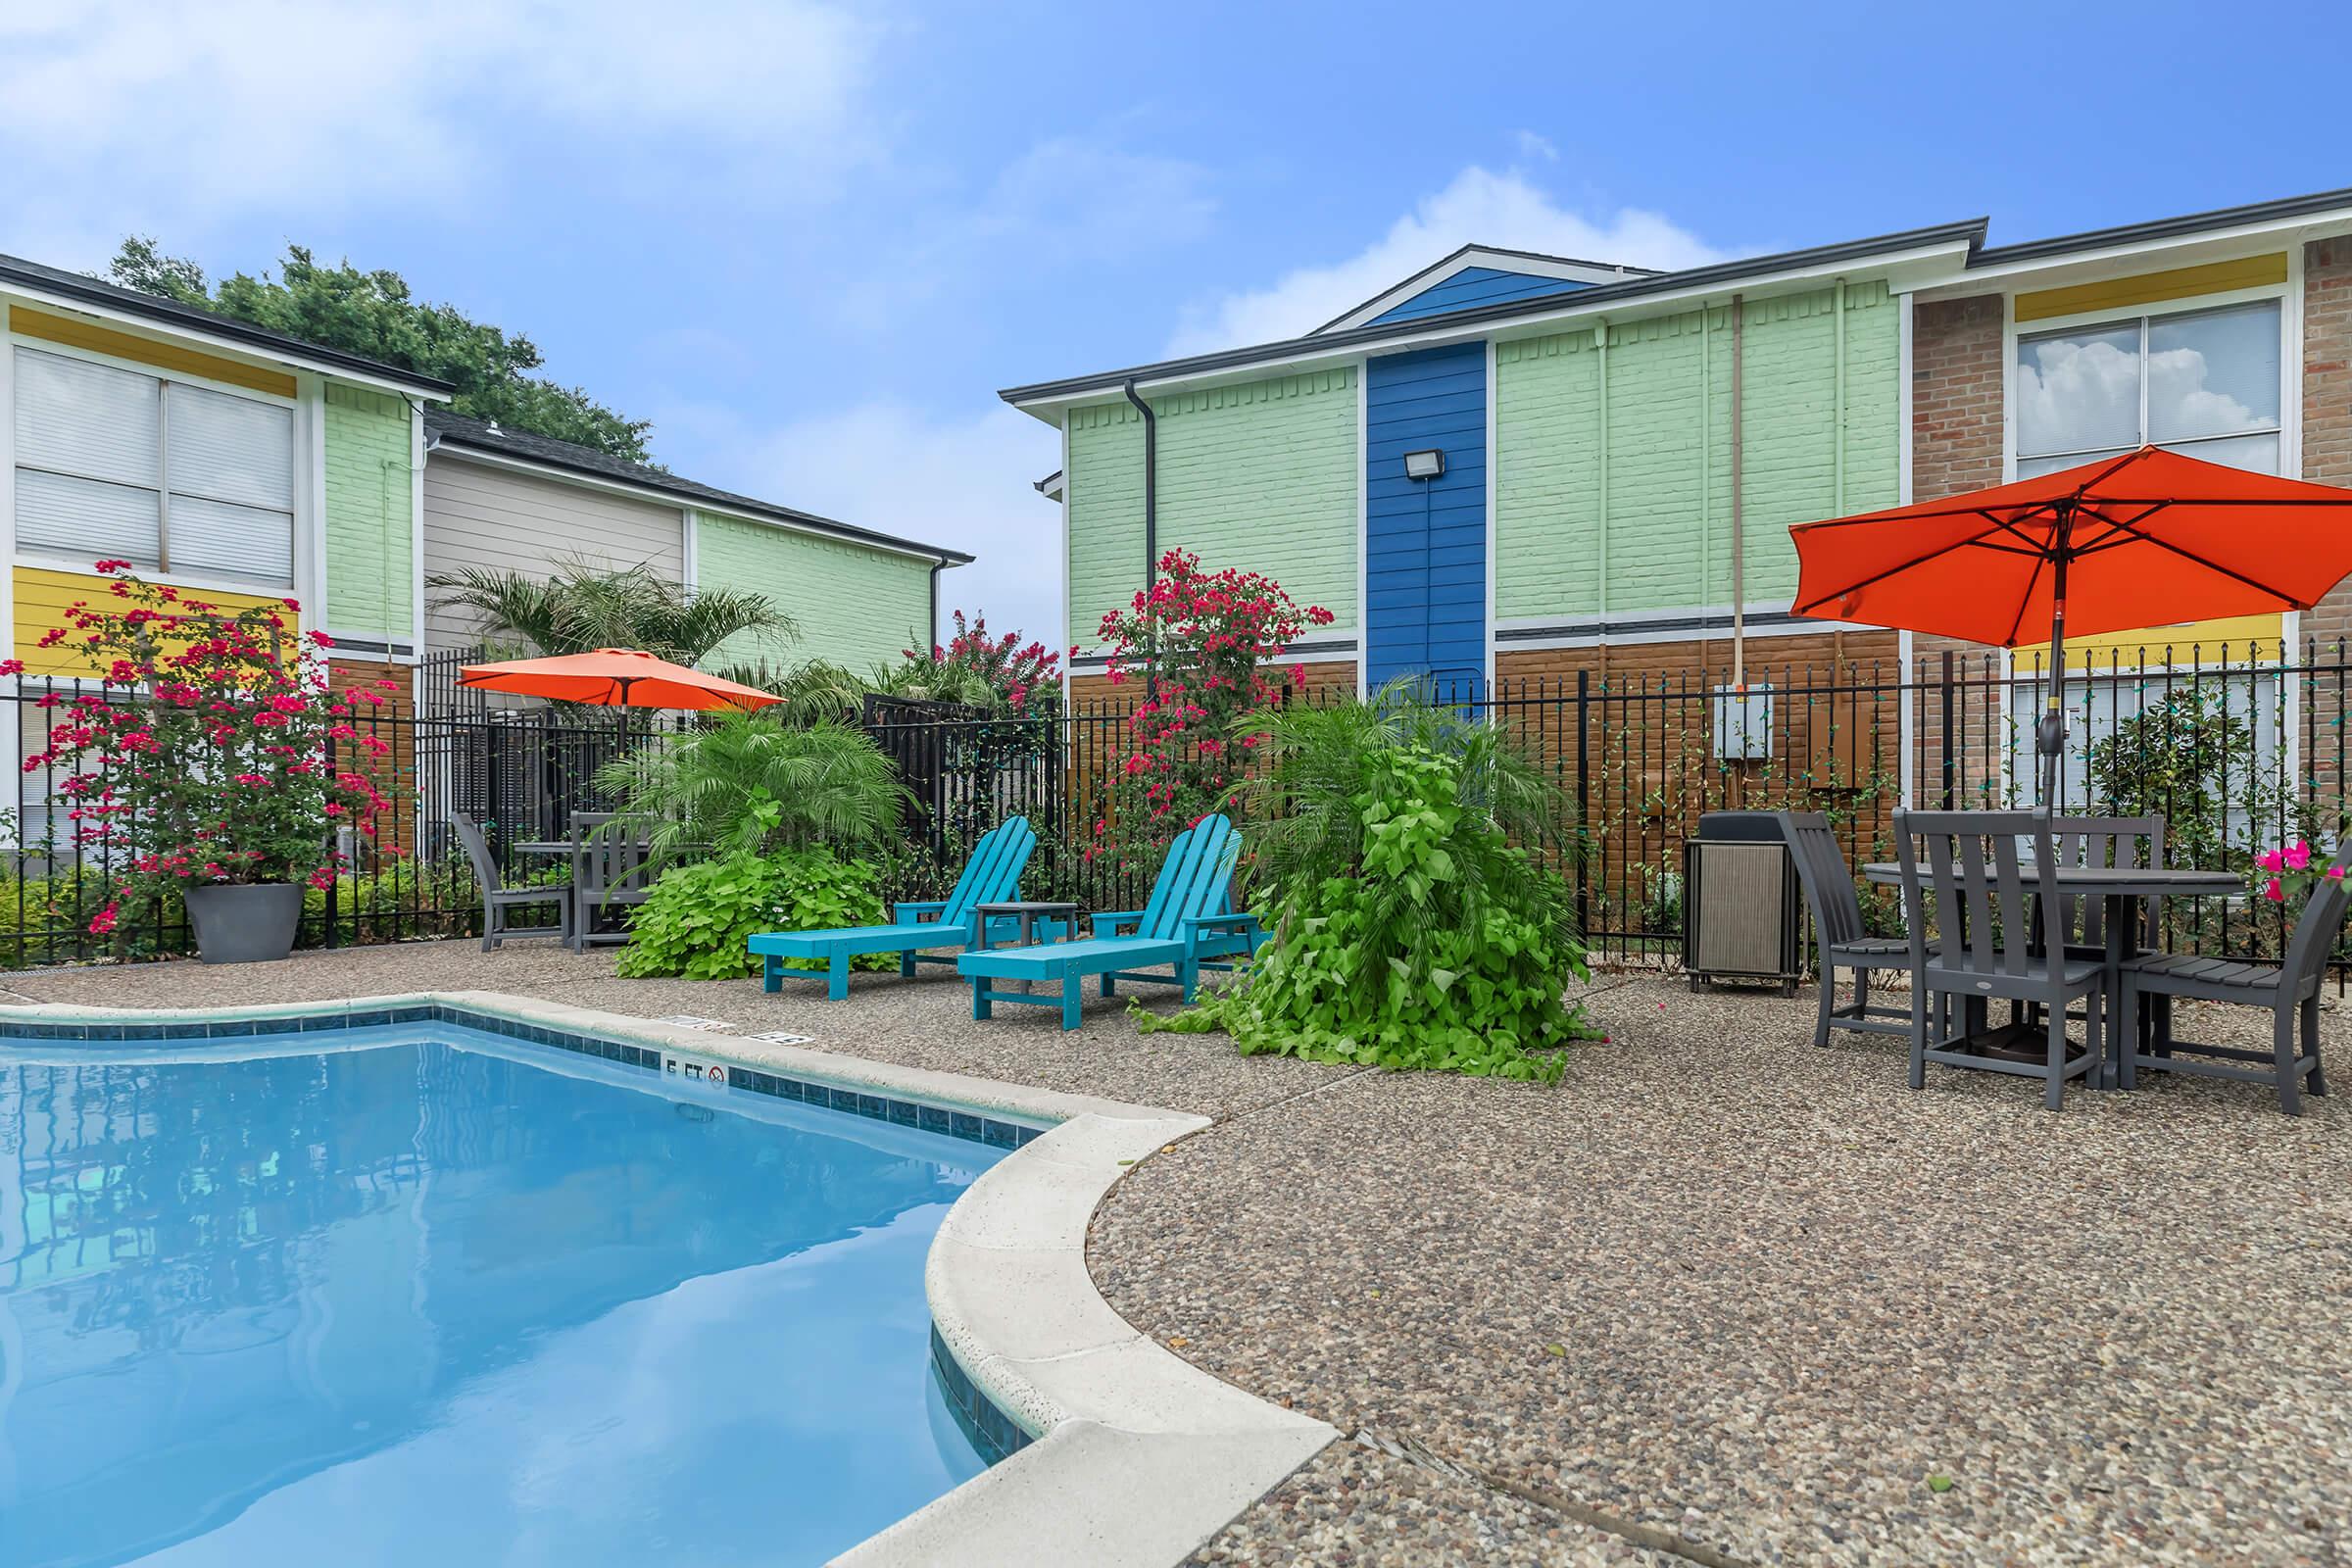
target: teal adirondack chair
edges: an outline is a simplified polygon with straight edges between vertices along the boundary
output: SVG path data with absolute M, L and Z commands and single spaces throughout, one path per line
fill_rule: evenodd
M 988 1019 L 996 1002 L 1061 1006 L 1064 1030 L 1079 1028 L 1084 978 L 1098 975 L 1102 996 L 1113 996 L 1118 981 L 1180 985 L 1186 1003 L 1195 999 L 1200 969 L 1231 966 L 1215 960 L 1251 956 L 1266 939 L 1256 915 L 1230 909 L 1230 888 L 1241 840 L 1225 817 L 1211 814 L 1174 840 L 1145 910 L 1096 914 L 1093 939 L 1005 949 L 976 948 L 957 956 L 958 972 L 972 982 L 974 1018 Z M 993 990 L 990 980 L 1060 981 L 1058 994 Z M 1164 965 L 1173 966 L 1173 975 L 1138 972 Z
M 847 997 L 849 964 L 856 956 L 876 953 L 898 953 L 903 976 L 912 976 L 916 962 L 948 963 L 953 956 L 923 953 L 924 948 L 969 947 L 975 939 L 979 905 L 1016 901 L 1019 879 L 1036 845 L 1036 835 L 1024 816 L 1004 821 L 978 841 L 948 900 L 905 901 L 894 906 L 897 924 L 758 934 L 749 938 L 748 951 L 763 958 L 763 991 L 778 992 L 784 975 L 817 973 L 784 968 L 783 958 L 825 959 L 828 999 L 841 1001 Z

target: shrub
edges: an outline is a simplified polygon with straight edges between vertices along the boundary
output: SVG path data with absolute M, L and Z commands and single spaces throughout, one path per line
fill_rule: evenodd
M 1563 806 L 1537 764 L 1500 732 L 1392 687 L 1370 701 L 1260 715 L 1250 732 L 1261 741 L 1267 767 L 1234 793 L 1259 826 L 1250 876 L 1257 898 L 1277 910 L 1273 938 L 1242 980 L 1190 1010 L 1143 1027 L 1229 1033 L 1243 1052 L 1554 1082 L 1563 1068 L 1559 1056 L 1531 1054 L 1589 1035 L 1559 998 L 1585 972 L 1568 885 L 1529 851 L 1571 852 L 1557 825 Z
M 1131 610 L 1104 614 L 1098 635 L 1111 647 L 1107 677 L 1114 685 L 1147 673 L 1154 688 L 1135 710 L 1129 728 L 1129 752 L 1112 780 L 1111 814 L 1096 825 L 1096 838 L 1138 869 L 1152 861 L 1174 836 L 1207 812 L 1229 788 L 1254 739 L 1245 732 L 1245 715 L 1274 704 L 1302 677 L 1297 665 L 1283 679 L 1268 675 L 1265 666 L 1308 625 L 1330 625 L 1334 616 L 1319 606 L 1300 610 L 1277 582 L 1258 573 L 1236 570 L 1202 571 L 1195 555 L 1172 548 L 1161 557 L 1153 584 L 1134 596 Z
M 824 845 L 850 853 L 885 848 L 901 822 L 906 793 L 885 756 L 861 730 L 829 719 L 795 728 L 764 712 L 733 712 L 665 748 L 647 748 L 604 766 L 597 783 L 623 803 L 614 829 L 645 834 L 656 865 L 675 861 L 691 848 L 706 848 L 716 855 L 760 854 Z
M 40 641 L 44 649 L 65 644 L 100 677 L 101 688 L 64 700 L 52 690 L 34 705 L 52 711 L 45 748 L 25 758 L 24 771 L 55 764 L 66 774 L 56 793 L 69 807 L 75 848 L 115 860 L 118 897 L 90 917 L 87 928 L 100 934 L 187 886 L 220 883 L 329 883 L 339 858 L 329 848 L 330 829 L 343 822 L 369 837 L 388 803 L 372 775 L 388 748 L 381 739 L 357 732 L 348 715 L 380 702 L 389 682 L 347 692 L 330 690 L 323 660 L 324 634 L 296 635 L 288 623 L 297 602 L 261 603 L 234 614 L 172 586 L 146 583 L 120 561 L 101 561 L 95 569 L 111 578 L 112 606 L 75 603 Z M 21 662 L 0 661 L 0 673 L 22 673 Z
M 746 951 L 749 937 L 763 931 L 881 924 L 885 919 L 879 868 L 869 862 L 840 859 L 828 849 L 817 847 L 765 856 L 740 852 L 665 871 L 631 916 L 631 941 L 621 952 L 616 972 L 625 977 L 735 978 L 759 972 L 760 962 Z M 896 967 L 888 956 L 866 956 L 860 967 Z M 822 967 L 789 959 L 788 967 Z

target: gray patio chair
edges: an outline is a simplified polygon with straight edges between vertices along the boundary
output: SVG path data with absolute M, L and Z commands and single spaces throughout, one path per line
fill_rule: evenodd
M 574 915 L 569 947 L 583 952 L 588 946 L 621 944 L 630 940 L 625 927 L 598 930 L 595 923 L 597 910 L 645 903 L 650 890 L 643 845 L 631 834 L 609 831 L 615 813 L 573 811 L 569 817 L 574 868 Z
M 2052 817 L 2053 843 L 2060 866 L 2162 868 L 2167 864 L 2165 850 L 2166 819 L 2160 815 L 2129 816 L 2065 816 Z M 2071 957 L 2105 960 L 2108 906 L 2104 898 L 2069 894 L 2061 900 L 2060 918 Z M 2140 930 L 2132 947 L 2137 956 L 2155 953 L 2161 912 L 2160 901 L 2150 899 L 2140 903 Z M 2029 1021 L 2038 1022 L 2037 1010 L 2029 1009 Z
M 1923 1089 L 1928 1062 L 2041 1078 L 2047 1107 L 2061 1108 L 2066 1081 L 2089 1073 L 2099 1060 L 2102 1044 L 2104 965 L 2067 954 L 2056 878 L 2059 863 L 2048 815 L 2041 811 L 1895 811 L 1893 823 L 1913 957 L 1914 1000 L 1909 1083 Z M 2020 1015 L 2028 1004 L 2043 1009 L 2044 1059 L 2009 1059 L 1980 1052 L 1973 1041 L 1951 1030 L 1934 1042 L 1929 1039 L 1929 999 L 1942 998 L 1942 1018 L 1975 1021 L 1983 1002 L 2007 999 Z M 2069 1053 L 2067 1005 L 2079 998 L 2085 1002 L 2086 1051 Z M 1936 943 L 1933 953 L 1925 940 L 1932 906 Z M 2030 865 L 2020 852 L 2021 837 L 2034 846 Z
M 461 814 L 454 818 L 457 833 L 470 862 L 483 900 L 482 951 L 494 951 L 509 939 L 556 938 L 568 944 L 572 933 L 572 887 L 570 881 L 508 888 L 479 823 Z M 552 903 L 557 910 L 557 924 L 514 928 L 507 923 L 510 911 L 517 907 Z
M 1827 1048 L 1832 1028 L 1900 1036 L 1911 1033 L 1911 1009 L 1871 1005 L 1870 977 L 1874 970 L 1911 971 L 1914 960 L 1909 937 L 1874 938 L 1866 930 L 1856 883 L 1825 813 L 1780 811 L 1775 815 L 1794 862 L 1811 914 L 1819 947 L 1820 1004 L 1814 1045 Z M 1837 976 L 1839 969 L 1854 971 L 1854 1001 L 1850 1008 L 1837 1006 Z
M 2327 1094 L 2319 1036 L 2319 999 L 2328 961 L 2351 900 L 2342 879 L 2322 881 L 2298 917 L 2279 965 L 2254 964 L 2189 955 L 2150 955 L 2125 966 L 2123 978 L 2124 1039 L 2131 1044 L 2120 1064 L 2123 1088 L 2134 1089 L 2140 1068 L 2275 1085 L 2283 1113 L 2301 1115 L 2303 1089 L 2315 1095 Z M 2173 1034 L 2171 1001 L 2177 997 L 2268 1007 L 2273 1013 L 2273 1045 L 2270 1051 L 2181 1041 Z M 2352 834 L 2347 834 L 2330 864 L 2352 873 Z M 2150 1037 L 2142 1041 L 2135 1027 L 2141 1008 L 2153 1000 Z M 2295 1040 L 2300 1021 L 2301 1051 Z

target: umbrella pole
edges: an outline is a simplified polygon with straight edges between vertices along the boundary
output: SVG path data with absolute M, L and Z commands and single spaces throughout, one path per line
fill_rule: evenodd
M 2036 788 L 2040 806 L 2054 812 L 2058 808 L 2066 726 L 2064 706 L 2065 664 L 2065 614 L 2073 508 L 2062 504 L 2058 511 L 2053 548 L 2053 609 L 2051 634 L 2051 674 L 2047 707 L 2037 731 Z

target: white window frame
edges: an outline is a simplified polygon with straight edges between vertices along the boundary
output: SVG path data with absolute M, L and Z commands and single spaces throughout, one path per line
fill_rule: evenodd
M 15 541 L 15 351 L 20 348 L 140 374 L 166 386 L 176 383 L 288 410 L 291 418 L 290 461 L 294 474 L 290 575 L 283 587 L 243 579 L 173 569 L 141 572 L 152 580 L 208 591 L 261 598 L 300 597 L 308 608 L 316 566 L 314 532 L 319 524 L 315 505 L 318 467 L 318 442 L 315 432 L 323 428 L 314 400 L 299 396 L 284 396 L 8 330 L 0 333 L 0 353 L 7 359 L 6 399 L 0 401 L 0 419 L 8 426 L 0 452 L 5 471 L 0 473 L 0 528 L 8 529 L 12 564 L 88 575 L 93 562 L 52 552 L 20 548 Z M 168 408 L 163 414 L 165 451 L 158 519 L 168 542 L 170 487 Z
M 2046 276 L 2015 280 L 2003 292 L 2002 369 L 2002 480 L 2013 483 L 2017 477 L 2016 388 L 2020 340 L 2061 331 L 2116 326 L 2134 319 L 2142 321 L 2141 432 L 2146 430 L 2145 320 L 2163 317 L 2197 314 L 2241 304 L 2276 300 L 2279 306 L 2279 476 L 2302 478 L 2302 443 L 2304 247 L 2298 238 L 2285 244 L 2286 274 L 2282 282 L 2020 321 L 2016 312 L 2017 296 L 2062 286 Z M 2288 777 L 2300 777 L 2300 726 L 2294 722 L 2283 722 Z M 2292 651 L 2300 637 L 2299 612 L 2290 611 L 2281 615 L 2280 651 Z M 2281 695 L 2282 713 L 2299 712 L 2299 679 L 2289 675 Z M 2003 649 L 2001 662 L 2004 678 L 2017 678 L 2017 650 Z M 2162 265 L 2150 257 L 2133 257 L 2134 264 Z M 2274 254 L 2275 246 L 2248 252 L 2248 256 Z M 2010 749 L 2003 748 L 2004 775 L 2009 771 Z M 2141 669 L 2176 667 L 2144 664 Z

